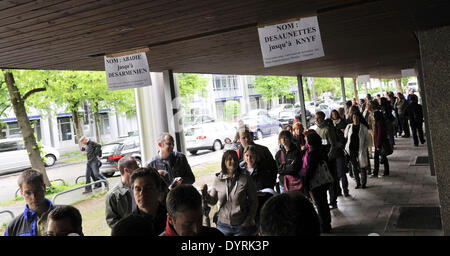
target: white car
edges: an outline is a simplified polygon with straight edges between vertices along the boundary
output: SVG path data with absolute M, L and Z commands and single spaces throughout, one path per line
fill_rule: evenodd
M 269 116 L 273 118 L 277 118 L 279 117 L 279 113 L 283 111 L 289 111 L 289 110 L 293 111 L 294 109 L 294 105 L 292 104 L 281 104 L 277 106 L 276 106 L 269 111 L 268 112 Z
M 224 147 L 225 143 L 225 139 L 233 140 L 236 134 L 237 129 L 233 124 L 224 122 L 214 122 L 210 123 L 199 124 L 186 128 L 185 133 L 186 150 L 195 156 L 198 150 L 210 150 L 215 151 L 220 150 Z
M 9 139 L 4 139 L 0 140 L 0 174 L 3 174 L 23 170 L 32 167 L 22 138 L 11 138 Z M 60 157 L 60 153 L 56 149 L 52 147 L 44 146 L 43 150 L 46 157 L 45 166 L 53 166 Z

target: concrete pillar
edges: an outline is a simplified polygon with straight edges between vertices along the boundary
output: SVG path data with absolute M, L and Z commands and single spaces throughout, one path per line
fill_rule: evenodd
M 135 89 L 136 113 L 138 125 L 140 140 L 141 154 L 142 162 L 145 163 L 158 153 L 159 149 L 157 145 L 157 141 L 160 134 L 168 131 L 167 120 L 163 87 L 164 86 L 162 73 L 155 73 L 151 73 L 152 86 L 143 87 Z
M 248 113 L 246 112 L 250 111 L 249 94 L 248 87 L 247 76 L 238 76 L 238 78 L 237 80 L 239 84 L 238 85 L 240 89 L 242 94 L 241 103 L 241 113 Z
M 357 101 L 359 97 L 358 94 L 357 82 L 356 78 L 353 78 L 353 82 L 354 96 L 356 99 Z
M 342 103 L 343 101 L 345 105 L 346 100 L 345 87 L 344 77 L 340 77 L 341 84 L 342 98 Z
M 397 92 L 399 92 L 403 93 L 401 82 L 401 79 L 397 78 L 395 79 L 396 87 Z
M 436 174 L 440 205 L 443 230 L 446 236 L 450 235 L 450 160 L 448 153 L 448 145 L 450 145 L 450 113 L 448 110 L 448 101 L 450 98 L 450 92 L 449 88 L 450 80 L 449 72 L 450 68 L 450 26 L 447 26 L 418 32 L 417 34 L 419 42 L 421 61 L 421 68 L 423 80 L 423 95 L 426 101 L 426 106 L 424 110 L 427 114 L 429 127 L 426 131 L 429 135 L 428 145 L 431 149 L 433 157 L 433 164 Z
M 302 75 L 297 75 L 298 86 L 298 90 L 299 94 L 301 113 L 303 127 L 304 126 L 306 130 L 308 126 L 306 119 L 306 112 L 304 94 L 302 78 Z
M 313 100 L 315 105 L 317 102 L 317 97 L 315 89 L 314 80 L 314 78 L 312 77 L 308 77 L 307 79 L 308 85 L 311 89 L 312 87 L 313 96 Z
M 184 136 L 182 119 L 183 115 L 181 107 L 181 99 L 179 95 L 179 89 L 176 80 L 176 78 L 171 70 L 165 70 L 163 74 L 164 92 L 166 104 L 165 103 L 166 108 L 168 128 L 168 132 L 174 137 L 175 143 L 175 147 L 177 151 L 186 154 L 186 150 Z

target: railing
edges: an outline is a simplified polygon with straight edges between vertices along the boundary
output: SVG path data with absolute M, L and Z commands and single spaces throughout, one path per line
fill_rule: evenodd
M 12 212 L 8 210 L 2 210 L 4 211 L 0 211 L 0 214 L 7 213 L 9 213 L 11 216 L 13 220 L 15 216 L 14 216 L 13 212 Z
M 75 188 L 60 192 L 54 195 L 51 201 L 55 204 L 55 200 L 58 196 L 72 192 L 78 190 L 83 189 L 89 186 L 90 187 L 93 185 L 103 183 L 105 183 L 105 189 L 108 190 L 109 190 L 109 181 L 105 180 L 100 180 L 81 186 Z
M 65 181 L 61 179 L 56 179 L 49 182 L 57 181 L 61 181 L 64 186 L 65 182 Z M 20 191 L 20 188 L 18 188 L 15 193 L 15 198 L 19 197 L 18 196 L 18 192 Z

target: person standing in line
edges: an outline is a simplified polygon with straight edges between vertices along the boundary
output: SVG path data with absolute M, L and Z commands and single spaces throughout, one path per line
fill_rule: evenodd
M 324 145 L 326 145 L 327 157 L 328 157 L 327 164 L 332 176 L 334 180 L 332 184 L 329 188 L 330 204 L 331 209 L 337 209 L 337 200 L 339 188 L 339 183 L 337 172 L 336 158 L 345 156 L 342 149 L 342 146 L 337 139 L 335 128 L 330 123 L 325 121 L 325 113 L 321 111 L 317 111 L 315 115 L 316 122 L 317 126 L 316 130 L 317 134 L 321 137 Z M 357 104 L 351 108 L 358 108 Z
M 331 183 L 326 183 L 311 189 L 310 186 L 311 181 L 315 176 L 319 167 L 319 164 L 323 161 L 327 162 L 327 156 L 326 152 L 325 147 L 322 143 L 322 138 L 315 132 L 308 132 L 306 135 L 306 141 L 310 148 L 307 161 L 306 174 L 303 186 L 305 190 L 305 194 L 311 196 L 317 208 L 318 214 L 320 216 L 321 228 L 323 233 L 330 233 L 332 229 L 331 222 L 331 216 L 330 209 L 328 205 L 327 196 L 327 191 Z
M 46 236 L 84 236 L 82 229 L 82 217 L 78 209 L 72 206 L 68 205 L 58 205 L 49 213 L 48 220 L 48 226 Z
M 347 171 L 345 159 L 344 154 L 343 154 L 336 157 L 337 176 L 338 180 L 338 195 L 342 195 L 341 189 L 339 185 L 339 179 L 341 182 L 344 197 L 350 196 L 348 186 L 348 180 L 346 175 Z M 331 114 L 330 114 L 333 125 L 335 129 L 336 135 L 340 144 L 344 147 L 346 141 L 344 135 L 344 131 L 346 127 L 346 124 L 344 120 L 342 120 L 337 110 L 332 110 Z
M 118 167 L 121 175 L 121 181 L 109 191 L 108 191 L 105 202 L 106 205 L 105 210 L 105 215 L 107 224 L 111 229 L 119 221 L 130 214 L 131 214 L 132 210 L 136 205 L 133 193 L 130 185 L 129 180 L 132 174 L 135 170 L 139 168 L 137 163 L 134 157 L 129 156 L 125 156 L 120 159 L 118 163 Z
M 280 188 L 280 193 L 282 193 L 286 190 L 285 186 L 285 175 L 291 175 L 295 177 L 300 177 L 301 159 L 301 155 L 300 151 L 297 147 L 293 142 L 293 138 L 292 134 L 287 131 L 281 131 L 278 137 L 278 140 L 280 145 L 280 149 L 276 153 L 275 157 L 278 169 Z
M 360 121 L 365 120 L 360 113 L 356 114 L 353 114 L 352 118 L 353 122 L 347 126 L 345 130 L 344 135 L 347 139 L 345 149 L 350 155 L 350 160 L 352 164 L 355 178 L 357 185 L 355 189 L 363 188 L 364 190 L 367 186 L 367 168 L 368 164 L 367 151 L 370 139 L 370 136 L 368 131 L 367 124 Z
M 95 177 L 94 180 L 106 180 L 106 177 L 101 174 L 99 170 L 99 159 L 102 155 L 101 150 L 102 146 L 99 144 L 84 136 L 78 141 L 84 145 L 84 149 L 86 152 L 87 157 L 86 174 L 86 184 L 90 184 L 92 180 L 90 180 L 92 175 Z M 92 186 L 86 186 L 83 194 L 92 192 Z M 102 186 L 97 184 L 96 184 L 95 187 Z
M 139 168 L 132 173 L 130 177 L 130 185 L 132 189 L 136 203 L 136 205 L 131 214 L 117 222 L 113 227 L 111 231 L 111 236 L 145 235 L 150 236 L 157 236 L 163 232 L 165 228 L 167 217 L 167 211 L 165 206 L 160 201 L 160 196 L 162 192 L 162 179 L 155 168 L 151 167 L 146 167 L 144 168 Z
M 400 93 L 397 93 L 398 96 L 394 105 L 394 107 L 397 111 L 398 115 L 399 133 L 399 136 L 401 136 L 404 138 L 409 138 L 410 134 L 408 122 L 406 115 L 406 109 L 408 105 L 408 104 L 403 94 L 399 92 Z
M 157 145 L 160 149 L 157 155 L 150 159 L 144 166 L 155 168 L 162 177 L 167 184 L 171 184 L 175 180 L 177 180 L 177 184 L 193 184 L 195 181 L 195 177 L 185 155 L 182 153 L 174 151 L 174 140 L 172 136 L 168 133 L 162 133 L 159 137 Z
M 386 131 L 385 124 L 382 113 L 379 111 L 375 111 L 374 114 L 375 121 L 374 130 L 374 143 L 375 147 L 374 166 L 372 177 L 378 178 L 379 168 L 380 156 L 382 162 L 384 165 L 384 171 L 383 176 L 389 176 L 389 163 L 386 154 L 382 151 L 383 147 L 390 146 L 387 136 Z M 385 150 L 386 152 L 386 147 Z
M 406 109 L 407 115 L 409 119 L 413 137 L 414 146 L 418 147 L 419 143 L 419 139 L 421 144 L 424 144 L 425 142 L 424 134 L 423 129 L 423 123 L 424 121 L 422 105 L 418 103 L 418 97 L 414 94 L 412 94 L 410 98 L 411 102 Z
M 208 184 L 203 184 L 201 188 L 202 195 L 208 204 L 213 205 L 219 202 L 220 206 L 216 226 L 217 229 L 227 236 L 237 236 L 254 235 L 258 232 L 255 223 L 255 217 L 258 206 L 257 192 L 256 187 L 252 179 L 247 173 L 242 171 L 239 167 L 238 157 L 236 151 L 232 150 L 228 150 L 223 153 L 220 173 L 216 173 L 213 185 L 208 192 Z
M 21 173 L 18 179 L 18 184 L 20 193 L 23 197 L 26 203 L 24 212 L 12 220 L 5 229 L 4 236 L 42 236 L 46 235 L 48 224 L 47 226 L 48 215 L 54 207 L 51 201 L 45 198 L 46 187 L 42 173 L 34 169 L 28 169 Z
M 293 140 L 294 144 L 301 150 L 303 146 L 304 148 L 305 142 L 305 137 L 303 133 L 304 133 L 304 128 L 301 122 L 296 122 L 293 127 Z

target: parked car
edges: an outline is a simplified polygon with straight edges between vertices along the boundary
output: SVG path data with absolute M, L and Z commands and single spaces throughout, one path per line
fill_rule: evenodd
M 212 117 L 208 115 L 198 115 L 200 116 L 196 116 L 195 118 L 191 116 L 186 116 L 183 120 L 183 126 L 186 127 L 191 126 L 196 124 L 205 123 L 215 122 L 216 120 Z
M 273 118 L 277 118 L 279 117 L 279 113 L 283 111 L 294 110 L 294 105 L 292 104 L 281 104 L 273 108 L 269 111 L 268 110 L 269 116 L 271 116 Z
M 247 117 L 242 119 L 245 125 L 246 124 L 254 134 L 254 137 L 256 140 L 261 139 L 265 136 L 267 136 L 273 134 L 277 134 L 281 131 L 283 127 L 281 123 L 279 121 L 272 118 L 268 115 L 260 115 L 262 116 L 252 117 Z
M 5 139 L 0 140 L 0 174 L 4 174 L 31 168 L 31 164 L 22 138 L 20 137 Z M 60 153 L 55 148 L 44 145 L 43 150 L 46 158 L 45 163 L 46 167 L 53 166 L 60 157 Z
M 118 170 L 118 162 L 122 157 L 127 156 L 133 156 L 136 160 L 139 167 L 141 166 L 141 154 L 139 136 L 132 136 L 128 137 L 122 138 L 114 142 L 106 144 L 102 146 L 102 155 L 101 160 L 102 164 L 100 168 L 100 172 L 106 177 L 112 177 Z
M 269 115 L 268 111 L 264 109 L 253 109 L 255 110 L 250 110 L 250 111 L 246 113 L 241 116 L 241 120 L 243 118 L 254 117 L 261 116 L 265 116 Z
M 186 150 L 194 155 L 197 154 L 198 150 L 210 150 L 215 151 L 220 150 L 224 147 L 226 139 L 232 140 L 236 135 L 237 129 L 235 125 L 231 123 L 221 122 L 214 122 L 210 123 L 198 124 L 185 129 L 185 134 Z

